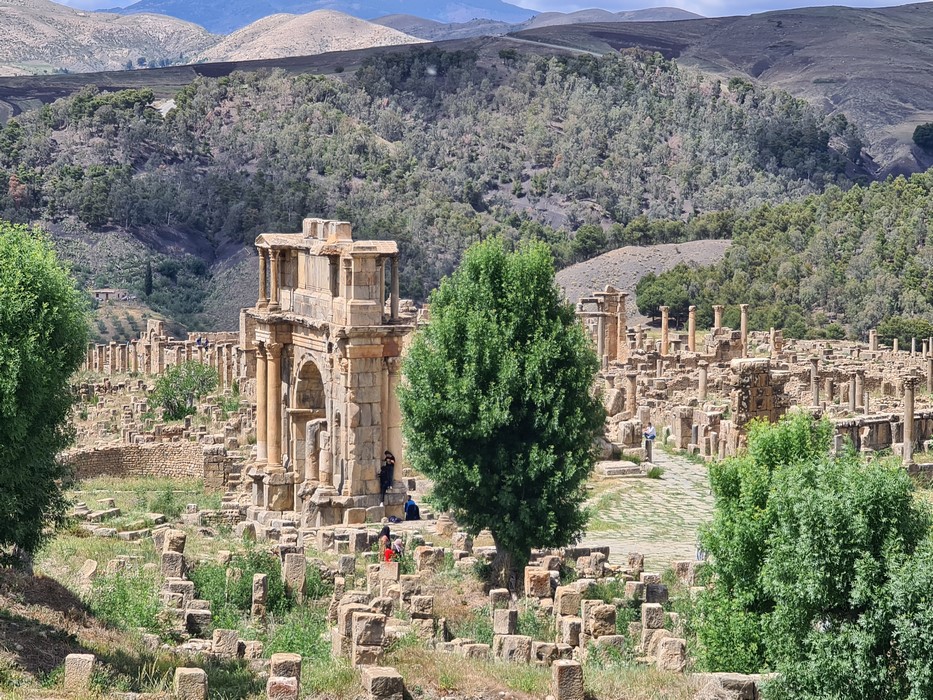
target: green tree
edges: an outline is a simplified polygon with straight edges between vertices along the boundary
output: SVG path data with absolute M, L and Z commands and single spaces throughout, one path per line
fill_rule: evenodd
M 160 376 L 150 397 L 152 403 L 163 407 L 165 417 L 171 420 L 179 420 L 195 412 L 195 401 L 210 393 L 217 387 L 218 381 L 217 371 L 212 367 L 193 360 L 172 367 Z
M 39 231 L 0 222 L 0 477 L 4 486 L 0 491 L 0 551 L 7 551 L 14 546 L 30 554 L 40 545 L 53 527 L 63 520 L 66 503 L 61 487 L 69 472 L 57 457 L 74 437 L 67 419 L 74 400 L 69 388 L 70 377 L 85 357 L 88 334 L 84 302 L 68 272 L 59 263 L 47 240 Z
M 599 365 L 590 343 L 571 306 L 562 301 L 554 280 L 553 263 L 546 244 L 531 241 L 509 254 L 500 239 L 490 239 L 469 249 L 457 271 L 431 295 L 431 322 L 417 334 L 404 364 L 405 383 L 399 392 L 411 465 L 435 481 L 433 498 L 439 508 L 451 511 L 470 533 L 489 527 L 498 549 L 497 571 L 505 577 L 528 561 L 531 548 L 564 546 L 582 535 L 588 514 L 582 507 L 585 483 L 594 465 L 594 441 L 603 428 L 604 412 L 599 400 L 590 391 Z
M 913 136 L 913 140 L 919 147 L 928 152 L 933 152 L 933 122 L 927 122 L 916 127 Z
M 146 265 L 144 281 L 144 292 L 147 298 L 152 295 L 153 289 L 153 277 L 151 261 L 147 261 Z
M 750 431 L 748 454 L 712 466 L 711 481 L 716 502 L 713 522 L 700 537 L 711 556 L 712 587 L 699 598 L 696 621 L 702 665 L 714 670 L 777 671 L 779 675 L 768 687 L 768 698 L 928 698 L 933 669 L 925 635 L 933 630 L 925 599 L 933 572 L 933 553 L 926 543 L 931 523 L 929 512 L 915 497 L 912 482 L 900 465 L 864 460 L 851 448 L 833 456 L 828 450 L 832 427 L 827 421 L 816 422 L 800 413 L 773 426 L 755 423 Z

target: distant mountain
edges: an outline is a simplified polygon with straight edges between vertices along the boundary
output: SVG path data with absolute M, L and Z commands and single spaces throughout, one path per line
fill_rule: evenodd
M 140 0 L 125 8 L 116 8 L 107 11 L 125 14 L 150 13 L 163 14 L 196 23 L 215 33 L 230 33 L 264 17 L 277 13 L 302 14 L 323 9 L 335 10 L 365 19 L 369 19 L 395 13 L 406 13 L 444 23 L 466 22 L 475 18 L 484 18 L 510 23 L 520 23 L 534 16 L 535 12 L 498 0 L 451 0 L 445 3 L 433 3 L 428 0 Z
M 914 172 L 930 167 L 932 159 L 913 144 L 911 136 L 916 125 L 933 119 L 933 1 L 909 5 L 871 9 L 836 7 L 816 7 L 770 12 L 747 16 L 713 18 L 671 22 L 605 23 L 539 27 L 520 32 L 515 36 L 550 47 L 555 45 L 600 53 L 636 47 L 659 52 L 682 63 L 723 77 L 724 85 L 734 78 L 753 78 L 801 97 L 832 113 L 841 113 L 861 128 L 878 176 Z M 733 86 L 736 91 L 744 89 L 740 82 Z
M 175 18 L 146 15 L 127 16 L 79 11 L 47 0 L 0 0 L 0 75 L 20 75 L 61 71 L 90 71 L 119 70 L 129 62 L 135 65 L 158 65 L 189 58 L 216 42 L 216 38 L 201 27 Z
M 394 14 L 376 18 L 374 22 L 420 38 L 435 41 L 483 36 L 499 36 L 512 32 L 554 26 L 589 23 L 664 21 L 696 19 L 702 16 L 678 8 L 660 7 L 614 13 L 597 8 L 582 10 L 570 13 L 552 12 L 541 13 L 522 22 L 514 24 L 487 19 L 476 19 L 466 22 L 442 23 L 407 14 Z
M 339 50 L 349 50 L 379 46 L 424 43 L 422 39 L 336 11 L 320 10 L 302 15 L 276 14 L 263 18 L 229 35 L 217 44 L 198 56 L 198 60 L 212 62 L 282 58 L 290 56 L 319 54 Z

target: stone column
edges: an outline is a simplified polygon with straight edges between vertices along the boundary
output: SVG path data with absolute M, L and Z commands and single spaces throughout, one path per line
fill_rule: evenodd
M 716 331 L 723 327 L 722 326 L 723 305 L 713 305 L 714 317 L 713 331 Z
M 776 358 L 778 353 L 777 350 L 777 337 L 776 330 L 774 327 L 770 327 L 770 338 L 769 342 L 770 346 L 770 355 L 772 359 Z
M 628 293 L 622 292 L 619 296 L 619 305 L 617 313 L 617 331 L 618 335 L 617 346 L 617 354 L 616 359 L 621 362 L 627 361 L 629 354 L 627 318 L 627 311 L 626 306 Z
M 605 369 L 607 365 L 607 358 L 605 352 L 606 345 L 605 340 L 605 316 L 601 314 L 597 318 L 597 353 L 600 363 L 601 369 Z
M 391 260 L 391 296 L 390 307 L 391 319 L 394 320 L 398 318 L 399 310 L 399 263 L 398 256 L 393 256 Z
M 636 330 L 636 349 L 642 350 L 644 346 L 644 330 L 643 326 L 638 326 Z
M 698 363 L 699 372 L 698 393 L 698 401 L 705 401 L 707 397 L 707 386 L 708 378 L 707 371 L 708 364 L 705 360 Z
M 267 412 L 266 408 L 267 396 L 267 360 L 265 347 L 263 343 L 258 342 L 254 344 L 257 349 L 256 356 L 256 402 L 257 406 L 256 421 L 257 462 L 265 462 L 267 458 Z
M 811 367 L 811 386 L 812 406 L 820 406 L 819 387 L 819 357 L 810 357 Z
M 824 388 L 825 400 L 828 404 L 832 404 L 834 399 L 834 382 L 832 376 L 826 376 L 824 379 Z
M 918 379 L 914 377 L 908 377 L 904 383 L 904 413 L 903 436 L 903 461 L 905 465 L 909 465 L 913 463 L 914 429 L 914 413 L 915 389 Z
M 899 353 L 899 339 L 894 337 L 893 342 L 893 352 L 897 353 L 898 351 Z
M 669 346 L 669 306 L 660 306 L 661 316 L 661 341 L 660 354 L 665 357 L 668 354 Z
M 637 410 L 637 372 L 626 372 L 626 411 L 629 415 L 630 420 L 634 418 Z
M 257 304 L 257 309 L 265 309 L 268 305 L 268 301 L 266 289 L 267 287 L 267 260 L 268 252 L 263 249 L 259 249 L 259 292 Z
M 268 309 L 274 311 L 280 309 L 279 300 L 279 251 L 270 250 L 270 276 L 271 280 L 270 285 L 270 300 L 268 305 Z
M 856 408 L 856 388 L 857 376 L 855 372 L 850 375 L 848 400 L 849 406 L 849 412 L 855 412 Z
M 933 394 L 933 355 L 927 358 L 927 393 Z
M 134 340 L 135 341 L 131 341 L 130 356 L 130 366 L 131 372 L 135 374 L 139 372 L 139 347 L 138 342 Z
M 916 338 L 914 337 L 912 338 L 911 339 L 911 357 L 915 357 L 916 355 L 916 351 L 917 347 Z
M 688 350 L 691 352 L 696 352 L 696 306 L 692 305 L 688 309 Z
M 747 345 L 748 347 L 748 304 L 740 304 L 740 310 L 741 314 L 740 321 L 740 328 L 742 348 L 741 355 L 744 358 L 748 356 Z
M 869 329 L 869 350 L 873 352 L 877 352 L 878 348 L 877 335 L 877 329 Z
M 856 404 L 857 407 L 864 407 L 864 372 L 858 369 L 855 374 Z
M 266 412 L 267 458 L 268 470 L 277 468 L 281 471 L 282 459 L 281 430 L 281 343 L 266 343 L 267 359 L 267 375 L 266 379 L 267 389 Z

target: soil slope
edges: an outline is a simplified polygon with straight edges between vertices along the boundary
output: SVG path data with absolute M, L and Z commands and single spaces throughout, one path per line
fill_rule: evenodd
M 681 262 L 690 264 L 709 265 L 722 259 L 731 242 L 727 240 L 698 240 L 685 243 L 667 244 L 640 247 L 630 246 L 620 248 L 584 262 L 573 265 L 558 272 L 556 281 L 565 290 L 567 299 L 575 303 L 581 297 L 589 295 L 610 285 L 629 294 L 627 310 L 629 314 L 630 323 L 640 323 L 647 319 L 637 313 L 635 305 L 635 287 L 640 278 L 649 272 L 659 273 L 671 269 Z
M 52 72 L 56 70 L 91 71 L 119 70 L 129 61 L 136 65 L 139 58 L 145 58 L 147 66 L 165 60 L 175 62 L 184 57 L 190 57 L 216 42 L 216 38 L 204 29 L 194 24 L 169 17 L 144 14 L 131 16 L 103 13 L 82 12 L 47 0 L 0 0 L 0 75 Z
M 200 54 L 199 59 L 208 62 L 269 59 L 298 55 L 310 55 L 342 50 L 350 50 L 380 46 L 422 43 L 424 40 L 403 33 L 394 29 L 362 20 L 343 13 L 329 10 L 321 10 L 302 15 L 276 14 L 259 20 L 229 35 L 216 45 Z

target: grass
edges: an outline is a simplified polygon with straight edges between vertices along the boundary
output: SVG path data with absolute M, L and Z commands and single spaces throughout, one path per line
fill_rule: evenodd
M 664 469 L 662 467 L 655 465 L 648 469 L 646 476 L 652 479 L 661 479 L 664 473 Z
M 140 570 L 138 571 L 122 571 L 101 574 L 94 579 L 88 602 L 91 610 L 97 618 L 115 627 L 126 630 L 137 628 L 143 628 L 164 638 L 169 638 L 169 631 L 161 616 L 158 595 L 160 584 L 160 577 L 154 571 Z

